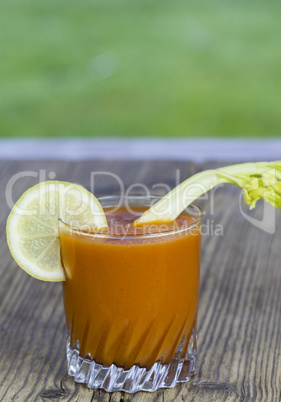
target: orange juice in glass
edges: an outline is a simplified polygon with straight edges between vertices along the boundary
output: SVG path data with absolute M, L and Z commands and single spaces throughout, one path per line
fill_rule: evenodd
M 121 390 L 132 393 L 143 390 L 152 392 L 160 388 L 171 388 L 178 382 L 188 381 L 195 372 L 196 358 L 196 326 L 199 292 L 200 246 L 201 211 L 194 205 L 189 206 L 177 219 L 169 224 L 156 224 L 133 228 L 132 223 L 136 219 L 158 199 L 155 197 L 105 197 L 99 200 L 104 209 L 108 223 L 108 233 L 96 233 L 78 230 L 60 221 L 61 257 L 66 279 L 63 283 L 63 294 L 66 320 L 69 339 L 67 345 L 68 373 L 78 382 L 86 383 L 91 388 L 102 388 L 109 392 Z

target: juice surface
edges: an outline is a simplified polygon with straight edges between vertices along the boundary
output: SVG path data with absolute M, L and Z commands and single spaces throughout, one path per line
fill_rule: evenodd
M 196 219 L 183 213 L 176 221 L 164 226 L 160 225 L 151 225 L 141 229 L 132 228 L 131 224 L 146 208 L 136 208 L 132 211 L 121 208 L 114 212 L 106 212 L 110 236 L 97 237 L 61 230 L 60 234 L 62 259 L 66 277 L 63 287 L 66 320 L 71 339 L 71 347 L 78 339 L 80 343 L 80 354 L 85 357 L 88 355 L 98 363 L 108 366 L 113 363 L 126 369 L 137 363 L 141 367 L 150 368 L 156 360 L 165 363 L 170 362 L 180 342 L 184 341 L 183 356 L 185 355 L 190 335 L 195 325 L 199 293 L 200 234 L 198 224 L 190 230 L 186 230 L 176 234 L 171 231 L 191 224 Z M 143 237 L 143 232 L 155 234 L 150 237 Z M 113 238 L 116 233 L 123 237 L 117 239 Z M 166 234 L 162 236 L 154 236 L 158 232 Z

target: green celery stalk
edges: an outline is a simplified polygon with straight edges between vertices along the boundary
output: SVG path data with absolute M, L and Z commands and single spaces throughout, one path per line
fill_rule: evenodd
M 281 209 L 281 161 L 275 161 L 271 162 L 266 162 L 246 163 L 233 165 L 216 169 L 208 170 L 197 173 L 180 184 L 171 191 L 148 210 L 144 212 L 142 216 L 133 223 L 136 227 L 147 223 L 168 222 L 175 220 L 182 211 L 203 194 L 215 187 L 224 183 L 231 183 L 244 189 L 244 199 L 251 209 L 255 207 L 257 200 L 261 198 L 268 202 L 274 206 Z

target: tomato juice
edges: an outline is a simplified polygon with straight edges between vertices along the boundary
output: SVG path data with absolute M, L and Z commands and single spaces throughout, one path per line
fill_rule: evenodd
M 67 327 L 70 338 L 70 348 L 79 340 L 80 355 L 108 367 L 112 364 L 129 370 L 134 364 L 149 369 L 155 362 L 170 363 L 176 353 L 181 358 L 185 358 L 192 333 L 196 338 L 196 320 L 199 296 L 200 232 L 201 215 L 193 216 L 185 212 L 180 215 L 177 220 L 168 224 L 148 225 L 138 228 L 132 227 L 132 222 L 140 216 L 147 207 L 133 206 L 129 208 L 121 207 L 115 210 L 104 208 L 109 227 L 108 233 L 86 233 L 66 228 L 60 228 L 61 254 L 66 279 L 63 283 L 63 294 Z

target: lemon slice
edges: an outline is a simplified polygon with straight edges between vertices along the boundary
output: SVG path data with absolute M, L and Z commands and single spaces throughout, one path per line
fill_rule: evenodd
M 26 191 L 16 203 L 13 208 L 7 220 L 7 240 L 9 248 L 13 257 L 19 266 L 29 274 L 38 279 L 46 281 L 62 281 L 65 279 L 60 257 L 59 224 L 59 219 L 72 227 L 84 230 L 107 230 L 107 221 L 103 210 L 97 199 L 83 187 L 72 183 L 55 181 L 47 181 L 38 184 Z

